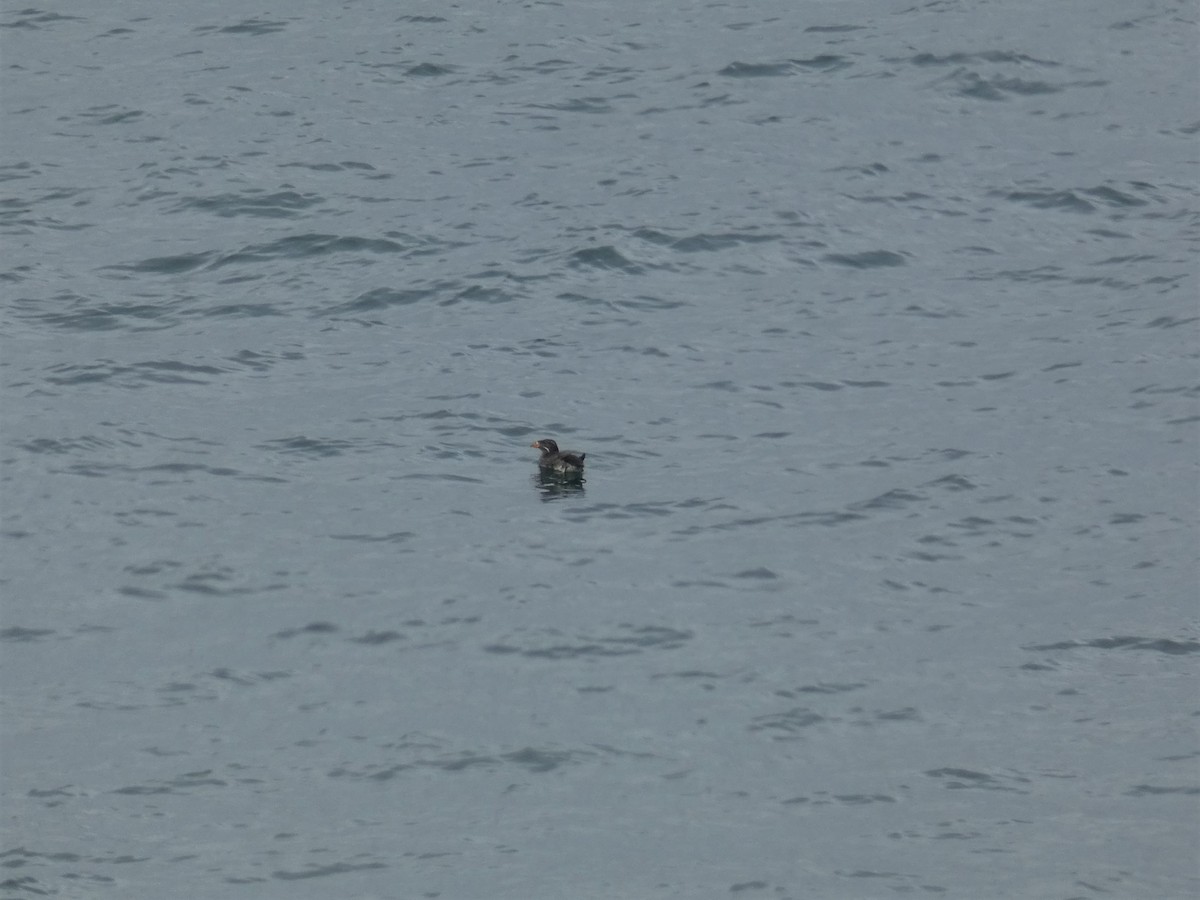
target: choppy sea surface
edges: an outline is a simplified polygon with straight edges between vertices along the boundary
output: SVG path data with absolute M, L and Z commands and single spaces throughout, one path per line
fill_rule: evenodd
M 545 898 L 1185 898 L 1200 893 L 1200 681 L 1197 252 L 1200 218 L 1196 4 L 1154 0 L 589 2 L 190 4 L 119 0 L 3 10 L 0 442 L 2 719 L 0 893 L 4 897 Z M 584 483 L 540 479 L 530 442 L 547 436 L 589 455 Z

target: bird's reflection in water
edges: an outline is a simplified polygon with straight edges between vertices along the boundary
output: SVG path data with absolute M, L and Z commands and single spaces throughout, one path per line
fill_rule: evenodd
M 531 478 L 534 487 L 540 492 L 542 501 L 549 501 L 574 497 L 581 497 L 585 494 L 584 485 L 587 480 L 579 476 L 573 477 L 542 470 Z

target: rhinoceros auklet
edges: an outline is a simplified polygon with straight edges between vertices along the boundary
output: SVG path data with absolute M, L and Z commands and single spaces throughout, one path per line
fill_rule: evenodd
M 544 470 L 562 474 L 581 474 L 584 466 L 585 453 L 574 451 L 560 451 L 556 442 L 551 439 L 542 439 L 532 443 L 531 446 L 541 450 L 541 455 L 538 461 L 539 467 Z

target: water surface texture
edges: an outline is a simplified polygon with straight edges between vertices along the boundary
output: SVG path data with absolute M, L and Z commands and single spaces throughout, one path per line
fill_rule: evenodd
M 2 20 L 2 577 L 3 777 L 0 894 L 4 897 L 512 898 L 1180 898 L 1196 896 L 1200 807 L 1198 563 L 1197 63 L 1196 5 L 1152 0 L 591 2 L 190 4 L 120 0 L 5 10 Z M 583 484 L 542 481 L 529 443 L 545 436 L 589 455 Z

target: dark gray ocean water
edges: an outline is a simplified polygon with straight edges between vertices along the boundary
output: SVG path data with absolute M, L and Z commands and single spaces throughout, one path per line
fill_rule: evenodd
M 1200 892 L 1198 512 L 1198 132 L 1196 4 L 1153 0 L 582 2 L 191 4 L 116 0 L 3 10 L 0 411 L 2 751 L 0 898 L 391 898 L 1187 898 Z M 529 443 L 544 436 L 589 454 L 584 484 L 542 482 Z

